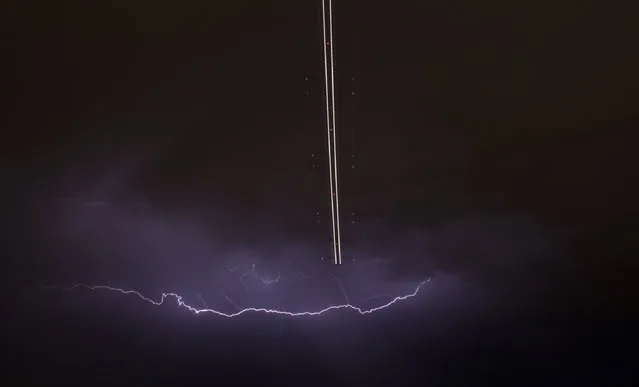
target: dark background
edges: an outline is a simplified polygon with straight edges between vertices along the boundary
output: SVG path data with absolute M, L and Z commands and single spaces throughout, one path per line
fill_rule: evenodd
M 42 292 L 37 283 L 114 282 L 156 294 L 171 287 L 196 292 L 206 280 L 198 276 L 210 260 L 184 257 L 159 265 L 149 247 L 138 243 L 137 233 L 150 221 L 169 225 L 169 243 L 180 255 L 195 228 L 221 252 L 249 248 L 266 255 L 293 246 L 305 246 L 313 260 L 330 255 L 320 1 L 191 2 L 97 1 L 9 1 L 2 12 L 3 57 L 2 171 L 5 239 L 6 369 L 3 375 L 29 384 L 97 380 L 110 384 L 153 382 L 162 384 L 313 383 L 408 385 L 467 385 L 479 382 L 615 385 L 637 381 L 634 368 L 638 217 L 639 49 L 633 9 L 618 2 L 526 1 L 336 1 L 334 6 L 338 144 L 346 261 L 360 255 L 393 257 L 388 280 L 407 281 L 442 272 L 473 284 L 460 290 L 462 300 L 479 288 L 493 293 L 483 307 L 447 307 L 448 292 L 437 302 L 367 317 L 345 315 L 299 321 L 257 316 L 239 320 L 193 317 L 167 306 L 155 309 L 135 300 L 90 294 Z M 105 265 L 102 255 L 113 244 L 131 253 Z M 100 215 L 83 218 L 76 208 L 98 202 Z M 282 335 L 255 336 L 255 327 L 285 327 Z M 107 224 L 114 239 L 102 239 Z

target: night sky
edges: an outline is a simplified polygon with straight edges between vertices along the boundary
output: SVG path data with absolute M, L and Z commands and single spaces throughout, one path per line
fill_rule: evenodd
M 320 0 L 223 2 L 122 0 L 10 1 L 2 7 L 2 154 L 4 266 L 5 377 L 26 385 L 89 384 L 234 385 L 256 383 L 343 385 L 626 385 L 639 378 L 631 356 L 636 354 L 639 163 L 639 32 L 632 8 L 611 2 L 471 0 L 392 1 L 333 0 L 336 102 L 344 266 L 332 265 Z M 170 302 L 158 308 L 133 297 L 98 291 L 45 289 L 41 286 L 83 283 L 134 289 L 156 300 L 166 291 L 176 291 L 191 305 L 233 312 L 236 304 L 302 311 L 349 302 L 369 308 L 380 299 L 409 293 L 426 278 L 432 279 L 415 298 L 366 317 L 344 311 L 298 319 L 255 313 L 233 319 L 189 313 Z

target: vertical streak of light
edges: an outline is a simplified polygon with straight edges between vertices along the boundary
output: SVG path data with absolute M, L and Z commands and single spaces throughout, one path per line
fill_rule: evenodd
M 328 70 L 328 60 L 326 46 L 327 46 L 326 25 L 326 17 L 325 0 L 322 0 L 322 16 L 323 38 L 324 60 L 325 84 L 326 98 L 327 130 L 327 139 L 329 167 L 330 194 L 331 204 L 331 222 L 332 226 L 333 248 L 335 262 L 337 265 L 337 256 L 335 246 L 335 238 L 336 238 L 334 205 L 333 188 L 332 148 L 331 141 L 331 117 L 330 112 L 329 89 L 329 83 L 328 79 L 329 75 Z
M 335 240 L 338 265 L 342 263 L 341 248 L 340 218 L 339 209 L 339 198 L 338 175 L 337 152 L 336 136 L 335 95 L 334 61 L 333 34 L 333 23 L 332 0 L 329 0 L 329 39 L 330 43 L 331 83 L 332 114 L 333 118 L 333 138 L 332 136 L 333 144 L 333 166 L 335 205 L 335 210 L 336 214 L 335 217 L 336 231 L 337 239 Z
M 327 45 L 332 45 L 332 26 L 331 5 L 329 0 L 329 27 L 331 30 L 327 40 L 326 23 L 326 0 L 322 0 L 322 22 L 323 38 L 324 60 L 325 83 L 326 101 L 327 133 L 327 141 L 328 151 L 331 211 L 334 263 L 337 264 L 341 263 L 341 252 L 339 248 L 339 222 L 337 218 L 336 207 L 336 202 L 338 198 L 336 194 L 336 173 L 335 162 L 336 158 L 334 146 L 335 145 L 334 134 L 335 119 L 334 110 L 334 97 L 330 92 L 334 90 L 333 69 L 333 60 L 332 47 L 330 47 L 331 51 L 331 64 L 329 73 Z M 329 75 L 332 80 L 329 82 Z M 333 111 L 331 115 L 331 107 Z

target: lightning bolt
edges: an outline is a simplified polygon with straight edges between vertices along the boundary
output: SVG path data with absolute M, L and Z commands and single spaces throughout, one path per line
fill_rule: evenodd
M 328 270 L 327 269 L 328 274 L 338 282 L 340 290 L 347 304 L 350 304 L 350 300 L 344 288 L 341 278 L 338 277 Z
M 209 307 L 208 305 L 200 293 L 197 294 L 199 300 L 201 301 L 203 305 L 207 308 Z
M 387 303 L 372 308 L 366 309 L 351 304 L 351 303 L 332 305 L 316 311 L 311 311 L 295 312 L 283 310 L 251 307 L 247 308 L 240 308 L 229 298 L 223 294 L 227 301 L 239 310 L 233 313 L 227 313 L 207 307 L 199 309 L 184 302 L 181 296 L 176 293 L 170 292 L 162 294 L 159 300 L 152 299 L 135 290 L 130 290 L 104 285 L 91 285 L 80 283 L 70 286 L 42 286 L 47 289 L 61 289 L 69 291 L 81 288 L 92 290 L 92 291 L 105 290 L 118 293 L 124 295 L 133 295 L 144 301 L 156 306 L 163 305 L 167 299 L 174 299 L 178 307 L 183 308 L 195 314 L 213 314 L 221 317 L 232 318 L 251 313 L 258 313 L 278 315 L 284 317 L 293 317 L 316 316 L 339 310 L 349 310 L 358 313 L 362 315 L 366 315 L 383 310 L 399 302 L 415 297 L 426 284 L 430 282 L 430 278 L 419 283 L 411 293 L 395 297 Z
M 248 289 L 245 281 L 245 277 L 256 278 L 260 280 L 263 285 L 269 286 L 279 282 L 281 278 L 281 274 L 279 272 L 276 278 L 272 278 L 268 276 L 263 276 L 256 272 L 256 265 L 252 264 L 251 270 L 243 273 L 238 277 L 245 291 L 248 293 Z M 231 271 L 235 271 L 235 269 Z

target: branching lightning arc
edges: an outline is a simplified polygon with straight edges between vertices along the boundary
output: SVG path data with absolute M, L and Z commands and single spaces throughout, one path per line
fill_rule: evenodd
M 74 290 L 79 288 L 83 288 L 95 291 L 100 290 L 105 290 L 119 293 L 123 295 L 134 295 L 140 299 L 156 306 L 162 305 L 166 300 L 171 298 L 175 300 L 178 306 L 184 308 L 193 313 L 198 314 L 204 314 L 208 313 L 223 317 L 231 318 L 250 313 L 259 313 L 272 314 L 289 317 L 318 316 L 331 311 L 342 310 L 348 310 L 356 312 L 362 315 L 370 314 L 387 308 L 398 302 L 403 301 L 416 296 L 419 292 L 430 280 L 426 280 L 419 283 L 412 292 L 401 296 L 394 297 L 390 301 L 375 307 L 366 309 L 348 303 L 331 305 L 316 311 L 311 311 L 295 312 L 283 310 L 251 307 L 242 309 L 238 308 L 238 311 L 233 313 L 227 313 L 207 307 L 199 309 L 184 302 L 182 297 L 176 293 L 170 292 L 162 294 L 159 300 L 154 300 L 145 296 L 136 290 L 130 290 L 104 285 L 93 286 L 81 283 L 66 287 L 62 286 L 42 286 L 46 288 L 54 288 L 68 290 Z

